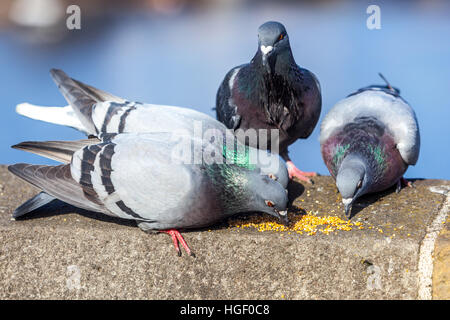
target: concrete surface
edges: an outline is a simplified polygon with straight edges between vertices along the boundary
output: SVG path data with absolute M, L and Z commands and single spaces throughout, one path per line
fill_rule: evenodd
M 214 228 L 183 233 L 196 257 L 176 256 L 170 237 L 164 234 L 147 234 L 138 229 L 133 223 L 75 209 L 69 205 L 53 204 L 24 220 L 16 221 L 10 219 L 14 208 L 39 191 L 12 175 L 1 165 L 0 170 L 0 299 L 263 299 L 429 299 L 449 299 L 450 231 L 448 217 L 448 193 L 450 181 L 430 180 L 416 180 L 414 188 L 405 188 L 397 195 L 393 189 L 379 194 L 365 197 L 355 205 L 352 221 L 361 223 L 361 227 L 346 231 L 339 230 L 326 234 L 319 231 L 313 235 L 270 231 L 260 232 L 255 229 L 230 227 L 226 222 Z M 332 178 L 323 176 L 315 179 L 316 184 L 303 186 L 295 181 L 290 183 L 289 190 L 292 201 L 291 216 L 307 213 L 318 216 L 343 216 L 343 208 Z

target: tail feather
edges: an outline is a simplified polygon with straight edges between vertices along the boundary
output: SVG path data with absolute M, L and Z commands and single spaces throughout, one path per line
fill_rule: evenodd
M 96 144 L 101 141 L 96 138 L 89 139 L 73 141 L 48 141 L 38 142 L 32 141 L 22 142 L 16 145 L 12 146 L 12 148 L 29 152 L 55 160 L 64 163 L 70 163 L 73 153 L 82 148 L 88 145 Z
M 78 118 L 86 129 L 87 133 L 95 135 L 98 131 L 92 119 L 92 113 L 94 105 L 99 102 L 110 101 L 121 103 L 125 102 L 125 100 L 108 93 L 100 90 L 71 78 L 61 70 L 55 69 L 51 69 L 50 74 L 61 92 L 73 109 Z
M 44 192 L 40 192 L 40 193 L 33 197 L 28 200 L 14 210 L 13 214 L 13 218 L 17 218 L 22 216 L 42 207 L 56 199 L 56 198 Z
M 38 106 L 27 103 L 21 103 L 16 106 L 16 112 L 21 115 L 29 118 L 55 124 L 71 127 L 84 133 L 89 134 L 84 126 L 80 121 L 70 105 L 63 107 L 56 107 Z
M 96 134 L 97 130 L 92 120 L 92 111 L 93 107 L 96 103 L 101 101 L 98 96 L 90 95 L 88 91 L 83 89 L 80 85 L 68 76 L 61 70 L 52 69 L 50 72 L 52 77 L 62 94 L 72 107 L 75 113 L 83 125 L 90 134 Z
M 33 165 L 22 163 L 12 165 L 8 166 L 8 170 L 15 175 L 41 189 L 46 193 L 62 201 L 83 209 L 110 214 L 109 212 L 100 201 L 95 201 L 93 197 L 87 197 L 84 193 L 89 192 L 96 194 L 94 190 L 89 191 L 73 179 L 70 170 L 70 165 L 46 166 L 48 165 Z
M 85 84 L 66 75 L 62 70 L 52 69 L 50 72 L 59 89 L 70 105 L 63 107 L 50 107 L 38 106 L 27 103 L 21 103 L 16 106 L 16 112 L 26 117 L 42 121 L 70 127 L 74 128 L 88 135 L 97 135 L 98 133 L 92 118 L 93 107 L 97 102 L 112 101 L 120 104 L 128 102 L 126 100 L 109 93 Z
M 75 83 L 87 93 L 91 96 L 96 98 L 97 100 L 102 101 L 110 101 L 118 103 L 125 103 L 128 101 L 124 99 L 116 96 L 112 94 L 101 90 L 86 84 L 80 81 L 71 78 Z

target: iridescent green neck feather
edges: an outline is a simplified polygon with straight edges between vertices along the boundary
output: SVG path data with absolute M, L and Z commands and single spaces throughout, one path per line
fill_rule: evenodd
M 206 166 L 206 171 L 211 183 L 211 185 L 224 207 L 226 213 L 244 212 L 249 206 L 249 201 L 251 197 L 249 193 L 250 187 L 250 182 L 251 172 L 239 166 L 231 164 L 212 164 Z
M 253 170 L 257 168 L 257 166 L 250 161 L 250 147 L 248 146 L 243 146 L 243 148 L 235 147 L 233 145 L 233 149 L 227 148 L 226 144 L 223 147 L 223 155 L 227 164 L 235 164 L 240 167 L 251 170 Z

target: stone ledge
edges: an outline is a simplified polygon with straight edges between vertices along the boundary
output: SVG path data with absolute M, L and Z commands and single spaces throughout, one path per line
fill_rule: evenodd
M 253 228 L 231 228 L 225 223 L 212 229 L 187 232 L 183 234 L 198 257 L 176 256 L 170 238 L 163 234 L 145 234 L 131 222 L 102 216 L 65 205 L 53 205 L 21 221 L 11 220 L 11 213 L 14 208 L 39 191 L 14 177 L 1 165 L 0 173 L 0 299 L 7 299 L 261 299 L 408 299 L 427 298 L 419 289 L 427 291 L 436 299 L 449 299 L 450 228 L 448 219 L 436 240 L 433 279 L 424 279 L 427 275 L 419 269 L 422 242 L 433 223 L 445 207 L 446 192 L 436 192 L 450 187 L 450 181 L 432 180 L 416 180 L 414 188 L 405 188 L 398 194 L 391 190 L 375 195 L 365 197 L 355 205 L 356 214 L 352 220 L 361 223 L 361 227 L 346 231 L 336 230 L 328 234 L 317 231 L 314 235 L 270 231 L 260 232 Z M 343 216 L 343 209 L 332 179 L 326 176 L 315 179 L 315 185 L 303 186 L 297 182 L 290 183 L 289 189 L 292 200 L 291 211 L 312 213 L 318 216 Z

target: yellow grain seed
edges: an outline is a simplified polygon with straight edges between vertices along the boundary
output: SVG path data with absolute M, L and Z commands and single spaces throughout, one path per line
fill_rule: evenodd
M 307 233 L 307 235 L 313 235 L 319 232 L 327 235 L 338 230 L 347 231 L 351 231 L 353 226 L 358 226 L 360 230 L 362 227 L 362 222 L 357 222 L 353 223 L 349 221 L 345 221 L 336 216 L 317 217 L 318 212 L 309 212 L 308 214 L 300 216 L 291 214 L 289 216 L 291 223 L 289 226 L 279 224 L 278 221 L 270 220 L 266 217 L 252 217 L 248 220 L 243 221 L 237 220 L 230 220 L 231 227 L 235 227 L 243 229 L 246 228 L 254 228 L 260 232 L 271 231 L 283 232 L 287 230 L 289 235 L 293 231 L 299 234 Z

